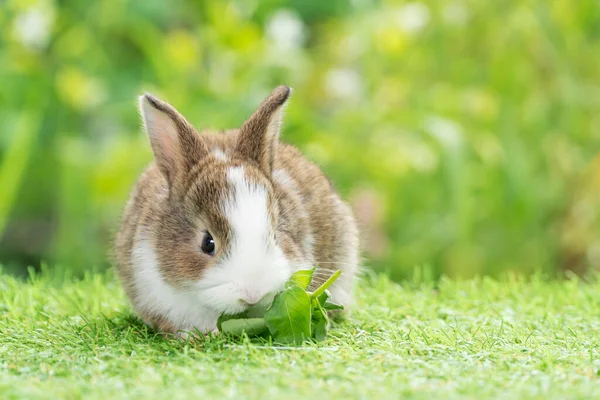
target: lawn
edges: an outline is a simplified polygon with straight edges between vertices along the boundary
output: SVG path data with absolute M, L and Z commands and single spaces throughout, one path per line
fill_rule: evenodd
M 359 287 L 357 304 L 348 320 L 336 324 L 325 342 L 298 347 L 279 347 L 271 344 L 217 337 L 206 338 L 194 343 L 184 343 L 164 338 L 149 331 L 133 316 L 120 288 L 111 275 L 92 275 L 80 281 L 69 279 L 63 284 L 48 276 L 38 276 L 26 282 L 0 274 L 0 393 L 2 398 L 114 398 L 121 397 L 185 399 L 194 398 L 300 398 L 304 399 L 371 398 L 586 398 L 600 396 L 600 283 L 585 284 L 575 279 L 560 282 L 534 278 L 528 280 L 510 279 L 500 282 L 489 279 L 462 281 L 441 280 L 438 284 L 416 280 L 398 285 L 381 276 L 366 276 Z

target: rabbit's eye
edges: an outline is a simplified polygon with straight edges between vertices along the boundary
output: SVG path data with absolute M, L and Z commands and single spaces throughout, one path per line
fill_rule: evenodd
M 209 232 L 206 232 L 203 238 L 201 246 L 202 251 L 207 254 L 211 256 L 215 254 L 215 243 L 213 238 Z

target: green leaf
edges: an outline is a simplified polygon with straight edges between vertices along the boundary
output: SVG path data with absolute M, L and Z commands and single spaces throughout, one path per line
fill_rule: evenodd
M 266 310 L 267 309 L 271 306 L 272 302 L 273 301 L 268 299 L 265 301 L 261 300 L 260 302 L 252 306 L 246 310 L 245 315 L 246 318 L 261 318 L 263 317 Z
M 325 290 L 322 294 L 317 297 L 318 300 L 320 305 L 323 306 L 331 296 L 329 290 Z
M 343 310 L 344 308 L 343 306 L 333 302 L 329 300 L 331 296 L 329 290 L 326 290 L 318 297 L 318 301 L 321 306 L 325 311 L 338 310 Z
M 296 271 L 288 280 L 285 285 L 285 288 L 289 288 L 295 285 L 300 287 L 305 290 L 307 290 L 312 280 L 316 267 L 310 269 L 300 270 Z
M 245 332 L 249 336 L 258 336 L 262 334 L 267 332 L 267 327 L 264 318 L 247 318 L 243 319 L 230 319 L 226 321 L 221 322 L 220 332 L 231 334 L 237 336 L 241 336 Z
M 328 318 L 325 311 L 321 306 L 318 299 L 313 299 L 313 310 L 311 320 L 311 337 L 315 339 L 317 342 L 324 340 L 327 334 L 328 322 Z
M 341 274 L 343 272 L 340 270 L 338 270 L 332 274 L 323 284 L 312 293 L 311 297 L 313 298 L 317 298 L 323 294 L 328 288 L 329 287 L 334 283 Z
M 308 293 L 302 287 L 294 285 L 288 288 L 276 295 L 272 305 L 265 313 L 265 321 L 270 333 L 275 341 L 281 343 L 291 343 L 300 344 L 311 337 L 311 320 L 312 308 L 311 299 Z
M 234 314 L 228 315 L 230 314 L 222 314 L 217 320 L 217 327 L 219 331 L 222 331 L 222 326 L 223 322 L 233 319 L 243 319 L 248 317 L 247 312 L 241 312 L 243 313 Z
M 344 308 L 344 306 L 336 303 L 330 302 L 332 301 L 327 300 L 322 306 L 323 309 L 327 311 L 338 310 L 343 310 Z

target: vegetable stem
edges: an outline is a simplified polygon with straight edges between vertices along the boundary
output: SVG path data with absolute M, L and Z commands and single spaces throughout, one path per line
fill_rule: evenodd
M 340 270 L 338 270 L 332 274 L 324 283 L 311 294 L 311 298 L 317 298 L 330 286 L 334 283 L 341 274 L 343 272 Z

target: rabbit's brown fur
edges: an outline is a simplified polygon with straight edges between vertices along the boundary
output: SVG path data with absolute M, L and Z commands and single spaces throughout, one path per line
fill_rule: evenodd
M 318 167 L 305 159 L 299 150 L 278 140 L 279 126 L 282 107 L 289 97 L 290 89 L 283 86 L 276 89 L 241 128 L 217 133 L 204 132 L 199 136 L 193 127 L 171 106 L 149 95 L 142 97 L 142 112 L 156 159 L 140 177 L 127 204 L 115 248 L 119 273 L 125 289 L 135 308 L 146 322 L 164 333 L 196 328 L 202 331 L 215 330 L 216 317 L 222 312 L 231 312 L 236 303 L 231 300 L 223 301 L 194 292 L 207 276 L 229 268 L 227 259 L 245 260 L 246 255 L 234 254 L 239 249 L 233 245 L 239 224 L 228 220 L 226 210 L 247 206 L 231 202 L 247 190 L 251 199 L 263 199 L 258 195 L 264 193 L 266 203 L 265 242 L 265 277 L 257 264 L 252 279 L 245 278 L 223 294 L 227 295 L 253 291 L 274 293 L 295 269 L 319 265 L 313 284 L 317 285 L 338 268 L 344 272 L 332 290 L 333 300 L 348 305 L 351 301 L 352 284 L 358 261 L 358 238 L 356 225 L 349 207 L 343 202 Z M 218 249 L 214 256 L 204 254 L 199 247 L 206 230 L 213 236 Z M 280 265 L 286 259 L 285 276 L 263 287 L 260 282 L 277 273 L 277 267 L 267 270 L 275 258 Z M 155 262 L 160 282 L 158 286 L 143 276 L 153 270 L 146 264 Z M 272 247 L 280 249 L 284 256 L 272 258 Z M 231 186 L 232 178 L 245 182 L 241 186 Z M 229 285 L 226 279 L 221 277 L 218 284 Z M 232 271 L 243 271 L 243 265 L 238 265 Z M 177 306 L 178 299 L 183 299 L 185 306 Z M 193 307 L 198 297 L 198 311 Z M 163 300 L 170 303 L 168 307 L 161 304 Z M 252 289 L 242 288 L 247 283 Z

